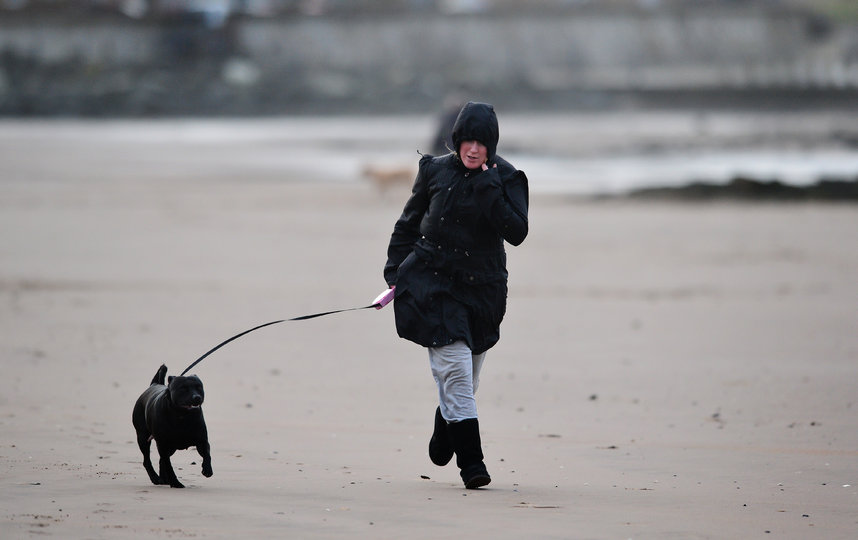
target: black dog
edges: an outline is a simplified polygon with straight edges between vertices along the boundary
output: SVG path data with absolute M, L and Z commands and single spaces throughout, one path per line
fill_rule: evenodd
M 170 376 L 165 387 L 166 366 L 162 365 L 153 379 L 149 388 L 142 393 L 134 407 L 132 419 L 137 435 L 137 441 L 144 458 L 143 464 L 153 484 L 168 484 L 176 489 L 185 487 L 178 479 L 171 465 L 170 458 L 177 450 L 184 450 L 194 445 L 202 458 L 202 474 L 207 477 L 212 476 L 211 459 L 206 427 L 201 408 L 204 397 L 203 384 L 197 376 Z M 160 457 L 159 463 L 160 475 L 155 473 L 150 456 L 150 441 L 155 440 Z

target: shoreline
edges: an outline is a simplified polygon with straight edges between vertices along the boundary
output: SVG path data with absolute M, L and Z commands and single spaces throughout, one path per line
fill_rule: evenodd
M 100 121 L 58 120 L 0 121 L 0 140 L 9 158 L 0 170 L 8 180 L 51 177 L 47 161 L 69 162 L 68 177 L 114 180 L 141 178 L 148 182 L 178 180 L 193 174 L 219 182 L 253 180 L 347 184 L 377 181 L 380 196 L 392 185 L 405 189 L 412 183 L 419 152 L 427 147 L 435 118 L 423 115 L 404 116 L 289 117 L 235 120 L 168 119 L 155 121 L 104 120 Z M 841 114 L 738 114 L 704 115 L 694 111 L 663 112 L 642 114 L 504 115 L 501 153 L 529 175 L 532 192 L 564 195 L 613 196 L 650 188 L 674 188 L 701 183 L 726 186 L 738 178 L 762 183 L 775 181 L 813 193 L 812 185 L 823 180 L 854 181 L 858 165 L 856 118 Z M 18 162 L 29 155 L 34 163 L 28 168 Z M 385 182 L 366 174 L 369 170 L 386 177 Z M 719 189 L 738 196 L 740 190 Z M 136 174 L 139 167 L 146 171 L 145 176 Z M 89 165 L 86 175 L 77 173 Z

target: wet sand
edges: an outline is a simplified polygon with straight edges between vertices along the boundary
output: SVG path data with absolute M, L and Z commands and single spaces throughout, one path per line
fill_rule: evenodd
M 151 485 L 143 469 L 130 418 L 133 404 L 162 362 L 175 374 L 217 343 L 256 324 L 314 312 L 365 305 L 385 286 L 381 276 L 387 240 L 409 189 L 400 185 L 381 195 L 367 182 L 328 180 L 323 166 L 316 175 L 283 173 L 280 164 L 239 150 L 191 141 L 177 148 L 134 144 L 98 130 L 82 137 L 50 129 L 18 137 L 7 129 L 0 154 L 0 318 L 3 330 L 0 388 L 0 529 L 4 538 L 435 538 L 460 534 L 472 538 L 789 538 L 852 539 L 858 530 L 857 304 L 858 206 L 830 204 L 677 204 L 634 202 L 589 202 L 541 193 L 532 198 L 530 236 L 522 246 L 509 249 L 510 295 L 501 343 L 488 354 L 478 397 L 486 462 L 494 480 L 486 490 L 465 491 L 453 464 L 436 468 L 426 454 L 436 396 L 424 350 L 395 336 L 391 309 L 352 312 L 268 327 L 221 348 L 192 371 L 204 379 L 214 476 L 204 479 L 194 450 L 180 451 L 172 459 L 186 490 Z M 206 166 L 208 156 L 228 156 L 235 151 L 235 169 Z

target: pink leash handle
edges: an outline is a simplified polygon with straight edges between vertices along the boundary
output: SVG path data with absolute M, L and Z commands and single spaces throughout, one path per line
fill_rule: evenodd
M 381 309 L 393 300 L 395 291 L 395 286 L 394 286 L 384 291 L 376 297 L 372 304 L 376 309 Z

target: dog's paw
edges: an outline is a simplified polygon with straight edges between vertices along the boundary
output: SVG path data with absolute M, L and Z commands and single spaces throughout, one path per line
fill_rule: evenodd
M 166 482 L 158 475 L 150 472 L 149 477 L 151 482 L 155 485 L 159 485 L 166 484 Z
M 185 487 L 182 483 L 177 480 L 176 482 L 170 483 L 170 487 L 173 488 L 185 488 Z
M 207 477 L 211 477 L 213 475 L 213 471 L 211 467 L 204 467 L 203 466 L 202 471 L 203 476 Z

